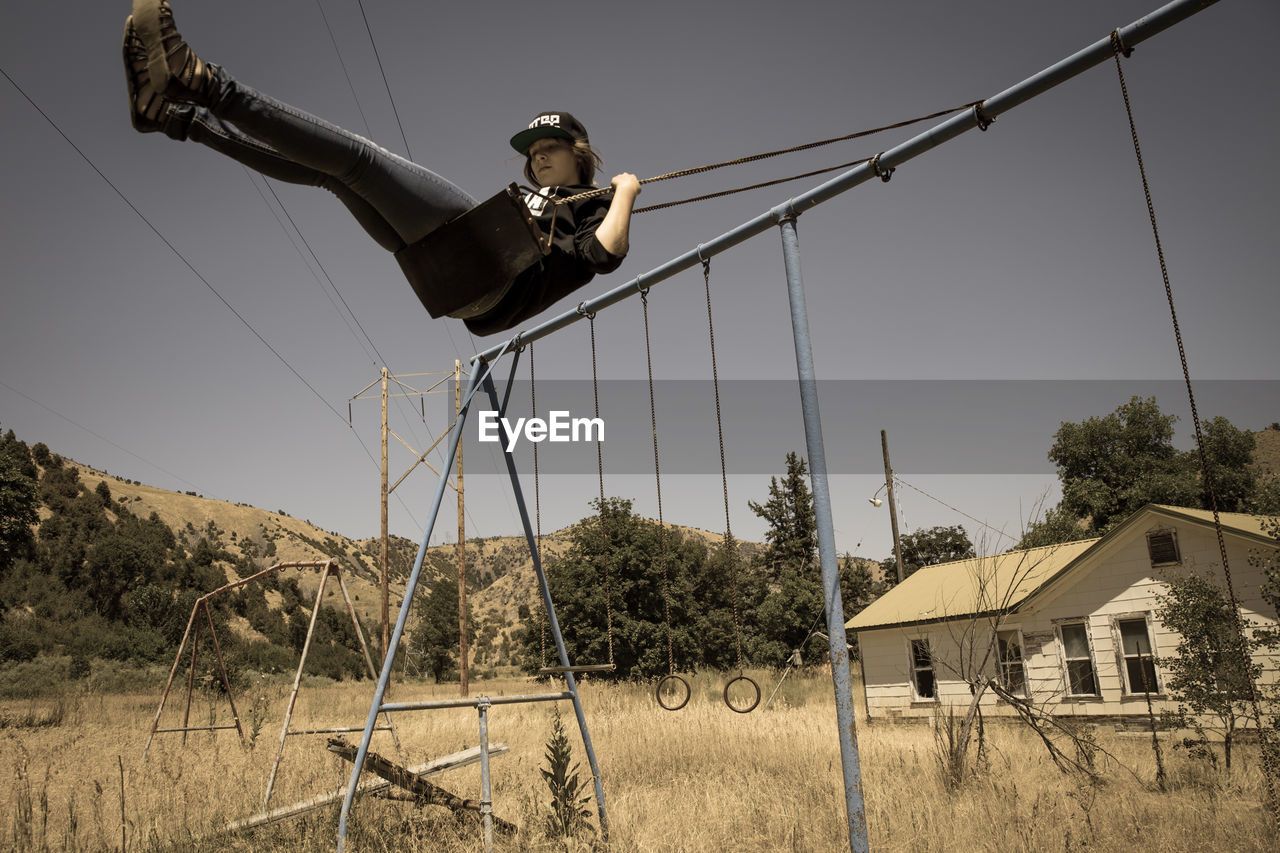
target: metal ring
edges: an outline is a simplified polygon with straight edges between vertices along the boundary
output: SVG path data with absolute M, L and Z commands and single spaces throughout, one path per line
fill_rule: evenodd
M 759 685 L 752 679 L 742 674 L 726 683 L 724 689 L 724 699 L 725 703 L 732 711 L 742 714 L 750 713 L 758 706 L 761 700 L 761 693 Z M 745 681 L 753 687 L 755 692 L 755 697 L 753 702 L 746 708 L 740 708 L 733 705 L 729 699 L 729 691 L 731 686 L 738 681 Z
M 673 673 L 666 676 L 659 681 L 655 689 L 655 697 L 659 705 L 666 710 L 671 711 L 681 710 L 689 701 L 691 696 L 691 689 L 689 683 L 681 676 Z M 663 700 L 662 691 L 663 687 L 667 682 L 673 680 L 678 682 L 683 686 L 684 692 L 683 699 L 676 704 L 668 704 Z
M 596 315 L 596 312 L 587 312 L 584 308 L 586 302 L 582 301 L 577 305 L 576 310 L 579 314 L 590 319 L 594 319 Z

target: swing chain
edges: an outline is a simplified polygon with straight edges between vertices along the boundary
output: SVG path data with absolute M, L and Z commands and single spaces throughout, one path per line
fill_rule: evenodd
M 719 390 L 718 367 L 715 344 L 710 283 L 710 260 L 704 257 L 699 246 L 699 257 L 702 262 L 705 288 L 716 413 L 720 460 L 722 475 L 722 487 L 726 522 L 724 546 L 727 550 L 731 570 L 733 615 L 735 632 L 736 655 L 739 672 L 743 671 L 743 663 L 740 618 L 738 604 L 738 589 L 736 545 L 731 529 L 729 496 L 727 478 L 727 471 L 722 422 L 722 410 Z
M 603 457 L 602 442 L 596 442 L 598 469 L 600 522 L 603 544 L 603 565 L 605 585 L 605 599 L 608 658 L 610 666 L 615 663 L 611 608 L 610 558 L 611 547 L 606 519 L 606 503 L 603 474 Z M 577 311 L 589 320 L 592 361 L 592 369 L 594 412 L 596 420 L 600 419 L 597 354 L 595 324 L 596 312 L 585 312 L 583 302 L 578 305 Z
M 1113 53 L 1150 220 L 1185 383 L 1205 488 L 1208 493 L 1236 637 L 1238 654 L 1246 664 L 1250 657 L 1239 605 L 1232 578 L 1214 483 L 1208 461 L 1182 335 L 1150 190 L 1120 56 L 1128 57 L 1133 50 L 1124 45 L 1117 29 L 1110 34 Z M 1263 753 L 1264 764 L 1271 764 L 1263 775 L 1274 816 L 1277 801 L 1274 780 L 1277 774 L 1272 750 L 1264 748 Z M 1256 719 L 1260 719 L 1258 691 L 1253 679 L 1248 679 L 1249 701 Z
M 667 643 L 669 676 L 675 676 L 673 641 L 671 625 L 667 539 L 663 512 L 658 433 L 656 417 L 656 404 L 654 388 L 648 303 L 648 287 L 640 291 L 643 312 L 648 384 L 651 408 L 651 421 L 655 467 L 655 477 L 659 531 L 660 555 L 662 570 L 662 586 Z
M 710 164 L 671 172 L 639 180 L 641 185 L 699 174 L 726 167 L 754 162 L 786 154 L 799 152 L 868 136 L 944 116 L 972 107 L 976 102 L 970 102 L 959 106 L 942 110 L 926 115 L 840 136 Z M 562 199 L 553 199 L 554 204 L 565 204 L 600 196 L 611 191 L 611 187 L 600 187 Z M 789 178 L 771 183 L 781 183 L 795 178 Z M 657 209 L 657 205 L 643 210 Z M 700 197 L 689 201 L 704 200 Z
M 536 543 L 539 555 L 542 555 L 542 541 L 540 499 L 540 480 L 538 442 L 533 442 L 534 489 L 536 529 Z M 545 598 L 543 599 L 542 616 L 540 623 L 540 660 L 542 670 L 547 668 L 546 650 L 549 615 Z M 532 342 L 528 344 L 531 393 L 531 416 L 537 418 L 536 399 L 536 381 L 533 346 Z M 545 577 L 546 568 L 544 564 L 543 571 Z

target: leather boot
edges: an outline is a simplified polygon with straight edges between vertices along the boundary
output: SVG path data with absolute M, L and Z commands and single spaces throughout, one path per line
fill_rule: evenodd
M 130 109 L 131 123 L 135 130 L 145 133 L 161 131 L 161 117 L 167 105 L 163 95 L 152 85 L 148 60 L 145 48 L 133 25 L 133 19 L 131 15 L 126 21 L 123 36 L 122 50 Z
M 220 93 L 223 79 L 218 66 L 204 62 L 198 57 L 178 32 L 168 0 L 133 0 L 133 25 L 143 45 L 147 59 L 149 78 L 153 88 L 171 100 L 212 108 Z

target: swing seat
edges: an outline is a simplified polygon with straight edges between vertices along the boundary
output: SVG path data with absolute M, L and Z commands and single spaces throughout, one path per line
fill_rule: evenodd
M 507 292 L 518 275 L 540 260 L 550 249 L 543 246 L 542 234 L 529 212 L 517 185 L 512 183 L 504 190 L 395 253 L 404 274 L 432 319 L 447 315 L 461 317 L 476 316 L 493 307 Z

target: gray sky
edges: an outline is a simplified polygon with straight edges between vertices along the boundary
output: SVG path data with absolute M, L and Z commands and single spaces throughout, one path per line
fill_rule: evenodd
M 0 427 L 126 478 L 285 511 L 353 537 L 377 535 L 378 406 L 346 402 L 388 365 L 397 374 L 444 370 L 502 338 L 473 339 L 458 321 L 431 321 L 388 256 L 321 190 L 271 184 L 197 145 L 134 133 L 128 121 L 119 43 L 128 4 L 67 0 L 53 17 L 39 3 L 14 6 L 0 35 L 0 67 L 302 379 L 295 375 L 191 271 L 8 81 L 0 81 L 5 155 L 0 164 L 4 312 L 0 313 Z M 900 494 L 906 527 L 961 523 L 980 539 L 979 521 L 1015 535 L 1039 498 L 1057 499 L 1046 453 L 1058 421 L 1105 414 L 1135 393 L 1157 393 L 1165 411 L 1182 414 L 1178 443 L 1187 446 L 1191 425 L 1176 383 L 1180 369 L 1114 67 L 1106 64 L 901 167 L 890 183 L 870 182 L 804 215 L 798 225 L 817 369 L 835 397 L 824 401 L 838 547 L 879 559 L 889 551 L 888 515 L 866 501 L 881 483 L 879 429 L 887 429 L 896 470 L 915 487 Z M 435 3 L 365 0 L 365 10 L 412 157 L 482 198 L 520 176 L 506 140 L 541 109 L 568 109 L 584 121 L 606 161 L 604 178 L 624 169 L 642 177 L 844 134 L 992 96 L 1156 8 L 1155 0 L 925 2 Z M 1138 47 L 1125 67 L 1194 379 L 1206 382 L 1201 412 L 1256 429 L 1278 419 L 1274 200 L 1280 187 L 1278 111 L 1280 8 L 1266 0 L 1226 0 Z M 199 52 L 251 85 L 406 153 L 360 10 L 355 0 L 175 0 L 179 27 Z M 763 533 L 746 500 L 762 500 L 788 449 L 803 450 L 795 371 L 779 239 L 767 233 L 713 261 L 719 367 L 740 400 L 726 424 L 734 532 L 752 539 Z M 589 284 L 580 298 L 595 295 L 733 228 L 817 182 L 810 180 L 637 217 L 623 270 Z M 711 399 L 698 392 L 658 412 L 664 459 L 682 460 L 663 477 L 665 518 L 716 530 L 724 526 Z M 707 380 L 710 371 L 701 276 L 693 272 L 656 287 L 650 301 L 659 380 Z M 645 188 L 640 204 L 656 203 L 850 161 L 895 146 L 929 124 L 800 155 Z M 602 379 L 645 379 L 640 303 L 631 299 L 597 318 Z M 468 535 L 513 534 L 520 528 L 504 478 L 468 479 Z M 535 346 L 539 381 L 590 379 L 587 328 L 581 323 Z M 629 439 L 606 445 L 606 488 L 654 515 L 654 487 Z M 594 473 L 561 473 L 543 483 L 544 530 L 578 520 L 597 488 Z M 392 531 L 419 540 L 435 479 L 417 473 L 392 498 Z M 392 428 L 420 450 L 444 425 L 444 398 L 431 399 L 425 425 L 411 402 L 392 407 Z M 644 383 L 616 382 L 616 394 L 639 404 L 639 442 L 648 442 Z M 492 469 L 496 457 L 469 445 L 469 465 Z M 413 460 L 393 444 L 393 479 Z M 321 273 L 289 223 L 295 223 L 334 285 Z M 432 541 L 456 535 L 448 512 Z M 987 530 L 988 548 L 1008 543 Z

